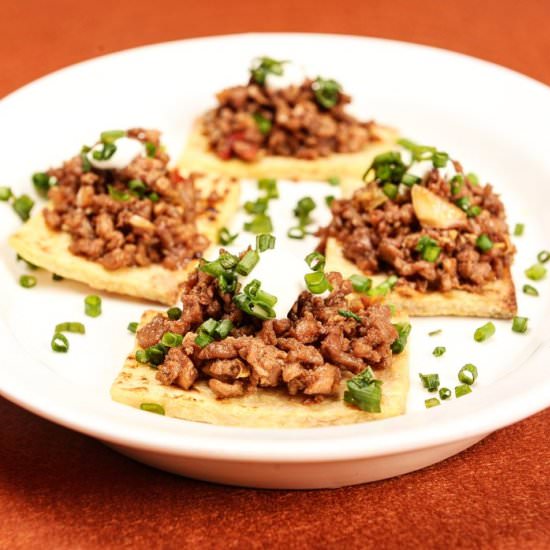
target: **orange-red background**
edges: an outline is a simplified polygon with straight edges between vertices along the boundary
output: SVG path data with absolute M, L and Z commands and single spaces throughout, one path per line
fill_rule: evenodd
M 0 399 L 0 548 L 95 548 L 99 546 L 124 548 L 221 547 L 233 548 L 304 547 L 550 548 L 550 410 L 493 435 L 471 449 L 432 468 L 391 480 L 352 488 L 313 492 L 259 491 L 222 487 L 168 475 L 129 461 L 92 440 L 50 424 Z M 84 2 L 54 0 L 2 0 L 0 7 L 0 97 L 33 79 L 71 63 L 116 50 L 159 41 L 214 34 L 254 31 L 298 31 L 346 33 L 400 39 L 451 49 L 503 64 L 550 84 L 550 2 L 546 0 L 511 1 L 373 0 L 213 1 L 123 0 Z M 2 151 L 2 162 L 9 162 L 8 151 Z

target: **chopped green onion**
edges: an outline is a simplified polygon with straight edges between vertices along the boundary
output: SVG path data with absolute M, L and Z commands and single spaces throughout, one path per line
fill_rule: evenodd
M 50 175 L 44 172 L 39 172 L 32 175 L 32 182 L 37 193 L 42 197 L 46 197 L 51 186 L 56 184 L 56 180 L 57 181 L 55 177 L 50 177 Z
M 261 197 L 254 201 L 246 201 L 244 204 L 244 208 L 247 213 L 252 214 L 263 214 L 267 211 L 269 204 L 269 199 L 266 197 Z
M 495 325 L 491 322 L 489 322 L 484 325 L 476 329 L 474 336 L 474 340 L 477 342 L 482 342 L 494 335 L 495 331 Z
M 542 280 L 546 276 L 547 270 L 543 265 L 539 264 L 534 264 L 525 271 L 525 275 L 530 279 L 536 281 Z
M 294 210 L 294 215 L 301 220 L 308 220 L 309 215 L 316 207 L 316 203 L 311 197 L 307 196 L 300 199 L 297 204 Z
M 534 287 L 528 284 L 525 284 L 522 289 L 525 294 L 532 296 L 539 296 L 539 294 L 538 290 Z
M 455 201 L 455 204 L 464 211 L 465 211 L 466 213 L 470 206 L 470 198 L 466 196 L 460 198 Z
M 434 392 L 438 389 L 440 384 L 439 375 L 435 373 L 431 374 L 419 374 L 420 379 L 425 389 L 426 389 L 430 392 Z
M 254 301 L 254 299 L 243 293 L 244 294 L 239 294 L 233 297 L 233 302 L 244 312 L 263 320 L 275 318 L 276 314 L 272 307 L 266 303 Z
M 125 202 L 131 199 L 130 194 L 125 191 L 119 190 L 114 187 L 115 186 L 109 185 L 108 186 L 108 192 L 110 197 L 117 201 Z
M 392 275 L 384 281 L 380 283 L 375 287 L 370 289 L 367 293 L 370 296 L 386 296 L 393 288 L 398 280 L 398 276 Z
M 347 381 L 346 385 L 347 389 L 344 394 L 344 400 L 345 402 L 356 406 L 362 410 L 375 413 L 381 412 L 381 405 L 382 391 L 381 389 L 382 381 L 375 379 L 374 374 L 371 368 L 367 367 L 364 371 Z
M 225 319 L 218 322 L 216 327 L 213 332 L 214 336 L 219 339 L 225 339 L 233 329 L 233 322 L 229 319 Z
M 140 198 L 143 198 L 147 190 L 147 187 L 143 181 L 139 179 L 133 179 L 128 182 L 128 188 L 136 195 Z
M 273 74 L 279 76 L 283 74 L 283 65 L 288 61 L 279 61 L 265 56 L 257 59 L 250 71 L 252 81 L 262 86 L 264 85 L 268 74 Z
M 327 179 L 327 182 L 332 186 L 339 186 L 340 184 L 340 178 L 336 176 L 332 176 Z
M 273 295 L 262 290 L 260 280 L 254 279 L 246 285 L 243 290 L 244 294 L 250 298 L 255 302 L 261 303 L 270 307 L 274 306 L 277 302 L 277 298 Z
M 118 139 L 127 135 L 127 132 L 123 130 L 108 130 L 110 131 L 105 131 L 100 134 L 100 141 L 104 143 L 114 143 Z
M 252 115 L 252 116 L 256 124 L 259 131 L 262 135 L 267 135 L 271 132 L 272 126 L 272 121 L 260 114 L 261 113 L 256 113 Z
M 130 322 L 127 327 L 127 330 L 132 333 L 135 334 L 137 331 L 139 324 L 136 322 Z
M 100 161 L 109 160 L 113 156 L 117 149 L 116 145 L 114 143 L 104 142 L 102 144 L 102 148 L 100 149 L 93 150 L 92 155 L 93 159 Z
M 172 332 L 167 332 L 163 334 L 161 340 L 161 344 L 167 347 L 171 348 L 180 346 L 183 340 L 183 335 Z
M 151 193 L 150 193 L 148 197 L 150 201 L 154 203 L 159 202 L 160 198 L 159 195 L 155 192 Z
M 328 290 L 332 290 L 332 287 L 329 282 L 325 275 L 321 270 L 316 272 L 305 274 L 304 278 L 308 291 L 314 294 L 321 294 Z
M 259 190 L 262 190 L 266 192 L 266 199 L 274 199 L 279 198 L 279 193 L 277 185 L 277 180 L 272 178 L 262 178 L 258 180 L 258 186 Z
M 148 362 L 152 363 L 153 365 L 157 366 L 163 363 L 167 350 L 167 349 L 162 343 L 158 343 L 158 344 L 151 346 L 145 350 L 147 354 Z
M 439 395 L 442 400 L 446 400 L 450 398 L 452 394 L 451 390 L 449 388 L 443 387 L 439 389 Z
M 468 207 L 467 213 L 466 211 L 468 217 L 476 217 L 480 214 L 482 210 L 480 206 L 476 205 L 474 205 L 469 208 Z
M 460 369 L 458 373 L 458 380 L 464 384 L 470 385 L 474 383 L 477 378 L 478 374 L 477 368 L 472 364 L 466 364 Z
M 345 318 L 351 318 L 359 322 L 363 322 L 360 316 L 349 310 L 339 309 L 338 311 L 339 315 L 340 315 Z
M 437 168 L 444 168 L 447 164 L 449 157 L 448 153 L 438 151 L 433 154 L 432 161 L 434 167 Z
M 429 336 L 435 336 L 441 334 L 443 332 L 442 329 L 437 329 L 428 333 Z
M 52 280 L 58 282 L 63 280 L 65 279 L 61 276 L 57 274 L 53 273 L 52 276 Z
M 443 355 L 446 351 L 446 347 L 438 346 L 436 347 L 435 347 L 432 353 L 435 357 L 439 357 Z
M 231 234 L 226 226 L 219 229 L 218 234 L 218 243 L 222 245 L 228 245 L 232 243 L 238 236 L 240 234 L 236 233 L 232 235 Z
M 256 248 L 259 252 L 263 252 L 269 249 L 274 249 L 276 240 L 274 236 L 270 234 L 261 234 L 256 236 Z
M 403 323 L 397 323 L 393 324 L 393 325 L 397 332 L 398 336 L 394 342 L 392 343 L 391 348 L 393 354 L 399 354 L 405 349 L 411 329 L 412 328 L 410 323 L 405 322 Z
M 514 228 L 514 236 L 522 236 L 524 233 L 525 225 L 522 223 L 517 223 Z
M 155 403 L 141 403 L 140 405 L 140 409 L 144 411 L 161 415 L 165 415 L 165 411 L 163 407 L 159 404 Z
M 152 158 L 156 157 L 155 156 L 157 151 L 157 147 L 154 143 L 150 142 L 145 142 L 145 146 L 147 157 Z
M 214 340 L 214 338 L 208 334 L 204 332 L 199 332 L 196 337 L 195 339 L 195 343 L 201 348 L 203 348 L 209 344 Z
M 474 173 L 473 172 L 469 172 L 466 176 L 471 185 L 476 186 L 480 185 L 479 184 L 479 180 L 478 176 Z
M 477 248 L 483 252 L 487 252 L 493 248 L 493 243 L 492 241 L 487 234 L 481 234 L 476 240 L 475 245 L 476 243 Z
M 36 286 L 37 282 L 37 278 L 31 275 L 21 275 L 19 279 L 19 283 L 21 287 L 26 288 L 32 288 Z
M 330 207 L 335 199 L 336 198 L 332 195 L 327 195 L 329 196 L 325 196 L 325 202 L 328 207 Z
M 326 260 L 324 255 L 318 252 L 312 252 L 305 257 L 305 261 L 308 266 L 311 270 L 316 272 L 319 271 L 323 271 L 325 266 Z
M 455 386 L 455 396 L 458 398 L 470 393 L 471 393 L 472 390 L 470 386 L 466 384 L 461 384 L 463 385 Z
M 63 334 L 59 333 L 55 333 L 51 341 L 51 347 L 53 351 L 60 353 L 66 353 L 69 349 L 69 343 L 67 338 Z
M 77 322 L 65 322 L 56 325 L 55 330 L 56 333 L 68 332 L 72 333 L 85 334 L 85 327 L 83 323 Z
M 247 276 L 252 271 L 259 261 L 260 257 L 258 252 L 254 250 L 248 250 L 245 254 L 236 265 L 235 269 L 237 273 L 243 276 Z
M 324 79 L 318 76 L 311 86 L 318 104 L 326 109 L 330 109 L 338 103 L 340 95 L 341 87 L 339 83 L 332 79 Z
M 527 331 L 528 325 L 528 318 L 524 317 L 515 316 L 513 319 L 512 326 L 512 331 L 519 333 L 524 333 Z
M 543 264 L 549 261 L 550 259 L 550 252 L 545 250 L 542 251 L 537 254 L 537 259 L 539 263 Z
M 218 259 L 219 263 L 224 269 L 228 269 L 229 270 L 235 267 L 239 262 L 239 257 L 235 255 L 228 253 L 222 253 Z
M 287 233 L 287 237 L 294 239 L 303 239 L 307 233 L 306 234 L 306 230 L 303 227 L 297 226 L 289 229 Z
M 100 297 L 96 295 L 89 295 L 84 299 L 85 307 L 85 314 L 91 317 L 97 317 L 101 315 L 102 311 L 101 306 L 102 308 L 102 301 Z
M 172 307 L 167 310 L 167 315 L 170 320 L 178 320 L 181 318 L 182 314 L 182 310 L 178 307 Z
M 392 183 L 388 183 L 383 184 L 382 189 L 383 193 L 390 199 L 393 200 L 397 197 L 398 191 L 398 186 Z
M 3 187 L 0 187 L 0 201 L 8 201 L 12 196 L 12 192 L 10 188 L 5 186 L 1 186 Z
M 251 221 L 244 224 L 244 230 L 250 232 L 257 234 L 260 233 L 270 233 L 273 231 L 273 227 L 272 222 L 270 216 L 263 214 L 257 214 Z
M 147 350 L 139 349 L 135 352 L 135 358 L 139 363 L 143 363 L 144 364 L 149 362 L 149 356 L 147 352 Z
M 458 195 L 460 192 L 462 188 L 464 181 L 464 177 L 460 174 L 456 174 L 456 175 L 452 177 L 450 181 L 451 193 L 453 195 Z
M 209 318 L 209 319 L 203 322 L 200 326 L 198 330 L 200 332 L 204 332 L 212 336 L 213 335 L 218 323 L 219 322 L 212 318 Z
M 430 398 L 425 400 L 425 407 L 427 408 L 431 408 L 437 406 L 441 404 L 438 398 Z
M 365 293 L 369 291 L 372 285 L 372 279 L 362 275 L 355 274 L 350 276 L 349 280 L 351 281 L 353 289 L 357 292 L 361 293 Z
M 405 185 L 409 187 L 411 187 L 416 184 L 419 184 L 422 180 L 422 178 L 418 176 L 411 174 L 407 174 L 407 173 L 403 175 L 401 182 Z
M 28 195 L 24 194 L 14 199 L 12 203 L 12 207 L 13 209 L 21 219 L 23 221 L 27 221 L 34 205 L 34 202 Z
M 441 251 L 441 247 L 438 246 L 436 241 L 429 237 L 424 235 L 419 239 L 417 244 L 414 250 L 420 251 L 422 259 L 433 263 L 436 262 L 440 255 Z
M 396 184 L 400 182 L 407 169 L 399 152 L 390 151 L 385 153 L 380 154 L 375 157 L 371 165 L 366 171 L 363 176 L 364 181 L 374 171 L 374 179 L 380 182 L 389 182 Z
M 90 148 L 86 146 L 83 146 L 80 155 L 82 172 L 85 173 L 90 172 L 92 168 L 92 166 L 88 157 L 87 154 L 90 150 Z

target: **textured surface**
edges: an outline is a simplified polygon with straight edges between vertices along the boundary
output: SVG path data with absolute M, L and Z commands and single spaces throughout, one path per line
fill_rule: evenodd
M 434 467 L 388 481 L 339 490 L 294 493 L 233 489 L 182 479 L 131 462 L 94 441 L 50 424 L 0 399 L 0 547 L 19 548 L 157 548 L 188 547 L 263 548 L 281 546 L 292 548 L 366 547 L 389 548 L 548 548 L 550 544 L 550 410 L 493 435 L 473 448 Z M 46 2 L 25 0 L 3 3 L 0 24 L 0 97 L 37 77 L 68 64 L 108 52 L 157 41 L 220 33 L 269 30 L 308 31 L 362 34 L 407 40 L 453 49 L 503 64 L 550 84 L 550 65 L 547 61 L 550 39 L 546 23 L 550 17 L 550 4 L 545 0 L 530 0 L 520 4 L 507 0 L 425 1 L 421 7 L 406 0 L 362 0 L 320 4 L 311 0 L 289 1 L 198 2 L 121 0 L 108 3 Z

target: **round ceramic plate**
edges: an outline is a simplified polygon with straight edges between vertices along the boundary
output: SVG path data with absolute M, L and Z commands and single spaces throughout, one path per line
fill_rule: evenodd
M 171 471 L 204 479 L 249 486 L 289 488 L 332 487 L 384 478 L 426 466 L 462 450 L 495 430 L 532 414 L 550 404 L 548 315 L 550 295 L 549 281 L 538 282 L 539 298 L 523 295 L 524 269 L 533 263 L 539 250 L 550 247 L 550 156 L 547 149 L 550 124 L 550 90 L 543 85 L 504 68 L 450 52 L 390 41 L 331 35 L 266 34 L 208 38 L 156 45 L 118 53 L 69 67 L 30 84 L 0 102 L 0 185 L 10 185 L 16 193 L 31 192 L 30 175 L 63 161 L 105 129 L 139 126 L 160 129 L 172 158 L 180 155 L 193 119 L 212 103 L 216 91 L 245 80 L 250 59 L 263 54 L 303 63 L 310 74 L 336 78 L 354 98 L 354 111 L 363 117 L 399 127 L 403 135 L 422 143 L 435 144 L 495 186 L 506 204 L 510 224 L 525 222 L 525 235 L 515 239 L 518 251 L 514 267 L 520 315 L 530 317 L 527 334 L 512 333 L 510 322 L 496 322 L 496 335 L 484 344 L 475 343 L 471 335 L 484 320 L 438 318 L 414 319 L 411 337 L 411 386 L 407 414 L 393 419 L 341 427 L 294 430 L 239 429 L 186 422 L 143 412 L 110 401 L 109 388 L 134 340 L 125 327 L 151 304 L 104 294 L 103 315 L 93 320 L 83 315 L 83 299 L 90 289 L 70 281 L 52 282 L 50 274 L 37 271 L 38 285 L 29 291 L 18 286 L 18 277 L 27 270 L 7 244 L 7 237 L 21 223 L 8 206 L 0 204 L 0 394 L 45 418 L 99 439 L 134 458 Z M 298 198 L 308 194 L 318 199 L 317 223 L 327 220 L 323 197 L 336 191 L 322 183 L 281 183 L 282 197 L 275 206 L 282 278 L 295 256 L 303 257 L 314 246 L 314 240 L 290 243 L 283 238 L 292 221 L 290 211 Z M 468 362 L 476 363 L 480 375 L 471 394 L 426 411 L 418 372 L 438 372 L 444 386 L 455 387 L 458 368 Z M 54 324 L 66 320 L 86 322 L 86 336 L 72 335 L 69 354 L 54 354 L 49 346 Z M 447 353 L 438 359 L 432 356 L 435 345 L 447 346 Z M 428 337 L 428 331 L 443 329 L 437 337 Z M 254 194 L 252 183 L 244 191 Z

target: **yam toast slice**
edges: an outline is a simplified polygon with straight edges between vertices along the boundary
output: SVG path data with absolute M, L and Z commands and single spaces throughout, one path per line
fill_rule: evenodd
M 60 231 L 53 231 L 47 227 L 42 211 L 35 215 L 10 237 L 9 244 L 24 259 L 62 277 L 84 283 L 95 289 L 141 298 L 170 305 L 177 301 L 179 286 L 197 265 L 197 260 L 190 261 L 184 268 L 177 270 L 170 270 L 156 263 L 146 267 L 132 267 L 111 271 L 106 269 L 98 263 L 73 254 L 68 250 L 72 239 L 68 233 Z M 217 231 L 228 223 L 238 208 L 240 192 L 240 183 L 234 179 L 217 176 L 196 175 L 195 184 L 205 197 L 215 190 L 219 198 L 214 208 L 197 219 L 197 227 L 199 232 L 207 236 L 212 244 L 206 254 L 217 249 Z
M 135 348 L 127 357 L 123 367 L 111 386 L 111 396 L 114 401 L 137 408 L 144 403 L 154 403 L 162 406 L 166 416 L 192 421 L 221 425 L 258 428 L 306 428 L 350 424 L 386 418 L 405 413 L 409 382 L 409 358 L 408 345 L 400 355 L 395 355 L 391 367 L 375 372 L 376 378 L 382 381 L 381 413 L 367 413 L 343 402 L 343 394 L 350 375 L 342 380 L 338 396 L 324 399 L 321 403 L 304 405 L 302 396 L 292 397 L 282 390 L 269 390 L 261 388 L 242 397 L 218 399 L 203 379 L 189 390 L 161 384 L 156 378 L 156 369 L 136 361 L 135 354 L 139 347 L 136 340 Z M 148 323 L 158 312 L 146 311 L 141 318 L 140 327 Z M 401 316 L 394 321 L 403 321 L 407 318 Z
M 199 118 L 195 123 L 179 163 L 180 169 L 185 170 L 216 173 L 239 178 L 249 178 L 253 179 L 268 178 L 304 180 L 326 180 L 331 177 L 355 177 L 360 178 L 375 156 L 392 148 L 398 138 L 398 132 L 392 128 L 373 125 L 372 131 L 378 140 L 369 143 L 363 151 L 355 153 L 335 153 L 330 156 L 312 160 L 297 159 L 292 157 L 274 156 L 267 155 L 254 162 L 246 162 L 238 159 L 222 160 L 209 149 L 208 141 L 202 130 L 202 119 Z

